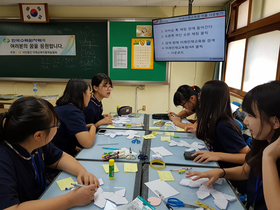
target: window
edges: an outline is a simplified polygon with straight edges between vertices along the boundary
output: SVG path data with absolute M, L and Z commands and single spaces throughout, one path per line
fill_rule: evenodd
M 237 0 L 232 5 L 230 19 L 230 23 L 228 35 L 228 44 L 226 65 L 224 81 L 229 85 L 232 95 L 241 98 L 251 89 L 256 86 L 263 83 L 274 80 L 280 80 L 280 28 L 280 0 Z

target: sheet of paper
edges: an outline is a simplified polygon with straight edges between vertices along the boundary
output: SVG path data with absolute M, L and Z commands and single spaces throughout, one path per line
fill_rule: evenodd
M 107 200 L 104 210 L 116 210 L 116 205 L 113 203 Z
M 107 175 L 109 172 L 109 164 L 104 164 L 102 165 L 105 172 Z M 114 170 L 115 174 L 117 172 L 119 172 L 119 170 L 115 162 L 114 166 Z
M 177 128 L 176 131 L 181 132 L 185 132 L 185 130 L 181 128 Z
M 141 136 L 145 139 L 152 139 L 157 138 L 152 134 L 148 134 L 150 135 L 147 135 Z
M 109 124 L 109 126 L 108 124 L 106 128 L 115 128 L 115 125 L 113 125 Z
M 108 198 L 108 200 L 113 201 L 111 202 L 118 203 L 116 202 L 122 198 L 123 197 L 119 195 L 114 193 L 111 197 Z
M 70 177 L 68 178 L 67 178 L 60 180 L 56 181 L 56 182 L 58 185 L 61 191 L 63 191 L 66 189 L 64 188 L 72 187 L 74 186 L 70 183 L 75 183 L 75 181 Z
M 172 154 L 174 153 L 172 153 L 166 149 L 162 146 L 160 147 L 156 147 L 150 148 L 154 153 L 159 154 L 162 156 L 174 155 Z
M 138 171 L 138 167 L 136 163 L 124 163 L 124 172 L 126 173 L 137 172 Z
M 102 179 L 102 178 L 97 179 L 99 180 L 99 182 L 100 186 L 104 184 L 103 180 Z
M 161 136 L 161 141 L 170 141 L 170 136 Z
M 167 183 L 158 179 L 153 181 L 147 182 L 144 184 L 151 190 L 158 196 L 158 194 L 154 191 L 156 190 L 160 192 L 165 199 L 175 195 L 179 194 L 179 192 Z
M 172 171 L 157 171 L 160 179 L 162 181 L 175 181 L 175 180 L 171 172 Z
M 103 190 L 100 188 L 98 188 L 98 189 L 94 196 L 94 204 L 100 208 L 104 208 L 104 207 L 106 203 L 106 199 L 103 194 Z
M 117 194 L 124 197 L 125 195 L 126 189 L 125 188 L 117 191 L 115 191 L 115 194 Z
M 160 130 L 160 127 L 149 127 L 149 130 Z
M 165 136 L 174 136 L 174 132 L 165 132 Z

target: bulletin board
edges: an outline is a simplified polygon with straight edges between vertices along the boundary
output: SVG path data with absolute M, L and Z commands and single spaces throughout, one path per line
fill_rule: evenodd
M 146 53 L 151 53 L 147 57 L 153 56 L 153 48 L 148 45 L 152 43 L 151 41 L 152 37 L 152 31 L 148 30 L 149 31 L 144 30 L 147 28 L 152 29 L 152 22 L 137 22 L 113 21 L 109 21 L 109 29 L 108 33 L 109 37 L 109 75 L 114 84 L 126 84 L 130 85 L 135 84 L 142 84 L 140 85 L 148 84 L 169 84 L 169 68 L 168 63 L 164 62 L 155 62 L 152 57 L 152 64 L 150 65 L 140 63 L 140 60 L 138 60 L 139 68 L 135 68 L 135 62 L 133 63 L 134 56 L 132 53 L 133 43 L 138 45 L 137 40 L 139 40 L 139 45 L 142 40 L 145 49 Z M 122 62 L 122 64 L 117 64 L 118 62 Z M 120 59 L 116 59 L 117 55 Z M 138 33 L 140 28 L 140 34 Z M 140 49 L 143 47 L 137 47 Z M 120 57 L 123 56 L 123 59 Z M 149 26 L 151 27 L 144 27 Z

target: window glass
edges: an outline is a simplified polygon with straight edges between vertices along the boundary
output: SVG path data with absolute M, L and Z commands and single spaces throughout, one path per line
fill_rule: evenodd
M 271 32 L 251 37 L 248 41 L 247 58 L 246 57 L 245 73 L 244 80 L 243 91 L 247 92 L 257 85 L 271 81 L 276 79 L 277 67 L 278 58 L 280 41 L 280 31 L 273 31 Z
M 256 21 L 280 12 L 280 1 L 278 0 L 253 0 L 252 3 L 252 7 L 251 22 L 255 22 Z
M 238 89 L 241 89 L 242 74 L 244 59 L 244 55 L 246 39 L 241 39 L 243 40 L 234 41 L 229 43 L 228 48 L 227 60 L 226 65 L 226 74 L 225 81 L 230 87 Z
M 237 29 L 241 28 L 245 26 L 247 26 L 248 16 L 249 1 L 247 0 L 238 7 L 238 14 L 237 25 Z

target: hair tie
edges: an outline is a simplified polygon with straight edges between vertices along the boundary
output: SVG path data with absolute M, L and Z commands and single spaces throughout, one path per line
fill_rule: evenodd
M 192 86 L 193 90 L 195 90 L 195 88 L 196 87 Z

